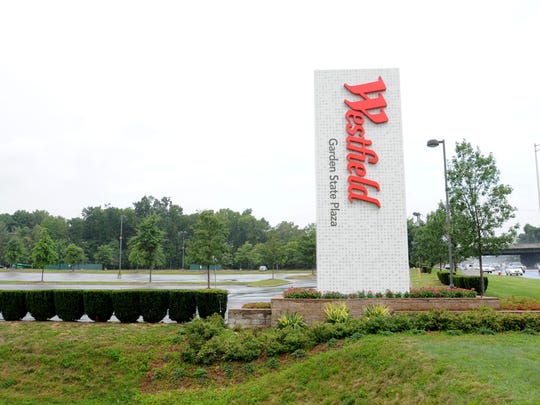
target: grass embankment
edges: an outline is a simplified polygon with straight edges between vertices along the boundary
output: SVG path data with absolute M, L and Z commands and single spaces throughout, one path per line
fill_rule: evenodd
M 540 386 L 537 379 L 540 374 L 540 336 L 517 333 L 490 335 L 452 335 L 439 332 L 424 334 L 367 335 L 357 340 L 331 341 L 302 356 L 288 355 L 277 358 L 265 358 L 248 363 L 225 362 L 210 366 L 187 365 L 181 361 L 174 338 L 182 327 L 176 324 L 146 324 L 43 322 L 0 322 L 0 404 L 107 404 L 116 402 L 158 404 L 300 403 L 385 404 L 390 403 L 411 404 L 460 403 L 490 404 L 497 403 L 540 404 Z M 513 277 L 490 276 L 488 295 L 512 299 L 518 297 L 539 298 L 540 281 Z M 435 274 L 420 274 L 412 272 L 412 287 L 439 285 Z
M 173 340 L 180 327 L 175 324 L 111 324 L 44 322 L 0 322 L 0 404 L 23 403 L 94 403 L 105 404 L 118 402 L 166 404 L 183 403 L 326 403 L 406 404 L 465 403 L 486 404 L 501 403 L 540 404 L 540 386 L 536 383 L 540 370 L 540 336 L 514 333 L 489 336 L 479 335 L 452 336 L 439 333 L 421 335 L 403 334 L 390 336 L 374 335 L 322 346 L 305 357 L 286 356 L 279 359 L 267 359 L 245 364 L 226 363 L 213 366 L 186 367 L 177 356 Z

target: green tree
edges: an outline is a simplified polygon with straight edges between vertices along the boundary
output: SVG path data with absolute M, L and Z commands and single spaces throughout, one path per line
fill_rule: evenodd
M 9 240 L 5 248 L 4 256 L 6 261 L 12 266 L 20 261 L 23 257 L 25 253 L 25 249 L 23 243 L 18 237 L 14 237 Z
M 72 243 L 70 243 L 66 248 L 64 258 L 65 263 L 71 265 L 71 270 L 74 270 L 75 265 L 80 265 L 85 259 L 84 249 Z
M 253 246 L 250 242 L 246 242 L 238 248 L 235 254 L 235 265 L 242 269 L 251 269 L 253 264 L 252 260 L 251 253 Z
M 54 263 L 57 259 L 56 247 L 55 243 L 50 236 L 46 228 L 42 228 L 41 231 L 40 238 L 34 247 L 32 251 L 33 266 L 41 269 L 41 280 L 43 283 L 44 272 L 44 268 L 48 265 Z
M 191 260 L 206 267 L 207 271 L 208 288 L 210 288 L 210 265 L 217 263 L 221 263 L 224 254 L 228 252 L 227 237 L 227 230 L 222 218 L 209 209 L 200 213 L 193 229 L 193 237 L 189 240 L 188 247 L 188 253 Z
M 117 253 L 118 247 L 113 247 L 112 244 L 107 244 L 105 245 L 100 245 L 97 249 L 96 253 L 94 255 L 94 260 L 98 263 L 103 265 L 105 269 L 109 268 L 111 265 L 115 263 L 115 254 Z M 114 242 L 116 246 L 116 242 Z
M 144 266 L 148 266 L 149 270 L 149 282 L 152 282 L 152 272 L 155 267 L 164 264 L 164 255 L 162 246 L 164 238 L 164 232 L 160 230 L 158 225 L 160 218 L 156 215 L 150 215 L 141 222 L 137 228 L 137 234 L 129 240 L 128 246 L 130 250 L 129 257 L 130 261 Z
M 533 225 L 527 224 L 524 227 L 524 233 L 519 234 L 518 239 L 518 243 L 536 243 L 540 242 L 540 228 L 532 226 Z
M 263 244 L 262 257 L 265 263 L 272 268 L 272 278 L 275 278 L 275 270 L 280 268 L 285 262 L 286 258 L 285 245 L 281 239 L 280 239 L 278 234 L 272 231 L 269 236 L 268 240 Z
M 298 248 L 299 250 L 299 256 L 300 260 L 299 264 L 302 268 L 309 269 L 314 269 L 316 265 L 316 228 L 315 224 L 309 224 L 303 229 L 303 233 L 299 240 Z
M 507 199 L 513 189 L 507 185 L 500 184 L 500 175 L 494 159 L 491 154 L 487 156 L 482 155 L 479 149 L 474 150 L 470 143 L 464 141 L 456 144 L 456 155 L 452 158 L 448 172 L 449 192 L 452 220 L 451 224 L 452 236 L 456 245 L 460 246 L 465 255 L 478 257 L 480 266 L 481 286 L 480 295 L 484 294 L 482 259 L 482 255 L 486 252 L 496 253 L 513 241 L 517 232 L 518 224 L 497 235 L 496 232 L 502 229 L 504 224 L 509 220 L 515 217 L 515 208 L 510 205 Z
M 436 263 L 441 264 L 447 260 L 448 250 L 447 245 L 446 216 L 446 207 L 441 201 L 436 211 L 427 214 L 426 222 L 417 227 L 414 233 L 414 238 L 411 244 L 412 249 L 411 256 L 411 261 L 417 261 L 421 267 L 423 264 L 431 268 Z

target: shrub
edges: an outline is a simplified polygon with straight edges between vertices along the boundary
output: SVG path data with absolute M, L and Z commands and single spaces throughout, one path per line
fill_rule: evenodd
M 193 363 L 197 361 L 197 354 L 204 344 L 215 336 L 220 335 L 225 329 L 224 319 L 219 314 L 214 314 L 205 319 L 201 318 L 196 318 L 184 325 L 179 333 L 179 337 L 175 341 L 180 344 L 179 354 L 184 361 Z
M 139 298 L 140 294 L 140 290 L 120 290 L 116 291 L 112 291 L 111 296 L 114 314 L 119 321 L 123 323 L 133 323 L 137 321 L 141 314 Z
M 419 289 L 412 289 L 407 296 L 411 298 L 438 298 L 442 297 L 447 298 L 460 298 L 467 297 L 474 298 L 478 294 L 473 290 L 468 290 L 461 288 L 437 287 L 424 287 Z
M 206 318 L 210 316 L 215 313 L 219 314 L 220 316 L 224 317 L 227 309 L 227 296 L 228 294 L 226 290 L 212 289 L 206 290 L 199 290 L 196 296 L 197 305 L 198 313 L 201 318 Z
M 204 343 L 196 355 L 195 362 L 201 364 L 210 364 L 216 361 L 240 361 L 247 362 L 259 358 L 262 352 L 263 345 L 255 335 L 254 330 L 247 330 L 240 333 L 236 333 L 229 329 L 223 329 L 220 333 L 215 335 L 209 340 Z
M 166 316 L 169 303 L 169 292 L 165 290 L 144 290 L 146 291 L 141 291 L 139 296 L 141 313 L 144 321 L 151 323 L 156 323 L 161 321 Z
M 37 321 L 45 321 L 55 316 L 56 314 L 55 306 L 54 301 L 54 290 L 30 290 L 26 292 L 26 299 L 27 307 L 28 311 L 33 318 Z
M 4 320 L 9 321 L 15 321 L 20 320 L 25 317 L 28 311 L 26 304 L 26 292 L 21 290 L 8 290 L 4 291 L 0 291 L 0 306 Z
M 249 309 L 270 309 L 271 307 L 271 303 L 269 302 L 252 302 L 250 303 L 246 303 L 242 305 L 242 308 Z
M 78 321 L 84 314 L 84 309 L 83 290 L 54 290 L 54 300 L 57 316 L 64 321 Z
M 92 320 L 96 322 L 107 322 L 111 317 L 113 313 L 113 308 L 111 295 L 111 291 L 107 290 L 87 290 L 83 292 L 84 310 L 87 316 Z
M 278 337 L 279 340 L 286 353 L 292 353 L 298 350 L 308 350 L 315 346 L 315 343 L 310 334 L 308 328 L 303 328 L 291 327 L 289 326 L 279 330 Z
M 340 323 L 348 321 L 350 318 L 350 310 L 348 306 L 342 302 L 337 303 L 329 303 L 325 305 L 324 309 L 326 317 L 326 322 L 333 323 Z
M 181 323 L 188 322 L 195 317 L 197 310 L 197 291 L 191 290 L 171 290 L 169 293 L 169 318 L 174 321 Z
M 298 288 L 291 288 L 287 290 L 286 289 L 283 294 L 285 298 L 304 298 L 308 299 L 321 298 L 322 294 L 318 291 L 314 289 Z
M 390 315 L 390 310 L 387 306 L 383 305 L 371 305 L 364 308 L 363 315 L 368 318 L 375 317 L 385 317 Z
M 437 274 L 437 276 L 440 282 L 445 285 L 450 285 L 450 277 L 449 279 L 450 272 L 448 271 L 438 271 Z
M 306 326 L 303 317 L 300 313 L 293 312 L 295 313 L 285 313 L 277 320 L 277 326 L 280 330 L 286 327 L 293 328 L 302 328 Z
M 317 323 L 310 328 L 309 330 L 313 340 L 317 343 L 324 343 L 329 341 L 332 339 L 342 339 L 353 335 L 357 331 L 355 321 L 351 319 L 351 321 L 344 323 Z
M 481 291 L 481 278 L 478 276 L 472 276 L 454 275 L 454 285 L 459 288 L 470 290 L 472 289 L 476 291 Z M 489 279 L 484 275 L 484 293 L 487 291 Z

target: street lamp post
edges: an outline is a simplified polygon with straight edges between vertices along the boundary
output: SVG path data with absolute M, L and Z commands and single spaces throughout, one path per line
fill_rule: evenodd
M 540 207 L 540 180 L 539 175 L 538 162 L 537 153 L 540 149 L 540 144 L 534 144 L 535 150 L 535 157 L 536 171 L 537 183 L 538 197 L 539 209 Z
M 418 226 L 420 226 L 421 222 L 421 213 L 417 212 L 413 212 L 412 216 L 416 217 L 416 221 L 415 225 Z
M 454 288 L 453 278 L 454 264 L 453 262 L 452 245 L 450 226 L 450 211 L 448 191 L 447 170 L 445 144 L 445 140 L 438 140 L 432 139 L 427 142 L 427 147 L 436 147 L 442 143 L 443 147 L 444 171 L 445 184 L 446 206 L 446 217 L 447 237 L 448 251 L 450 271 L 449 280 L 450 284 L 449 287 Z
M 119 271 L 117 277 L 117 278 L 121 278 L 122 258 L 122 252 L 123 232 L 123 215 L 120 215 L 120 227 L 119 246 Z
M 182 236 L 182 270 L 184 269 L 184 265 L 185 249 L 185 236 L 187 233 L 187 231 L 181 231 L 179 232 Z

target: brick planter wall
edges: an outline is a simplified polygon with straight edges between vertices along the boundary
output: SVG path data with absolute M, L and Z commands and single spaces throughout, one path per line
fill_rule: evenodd
M 268 308 L 238 308 L 236 309 L 229 309 L 228 312 L 227 325 L 232 328 L 236 326 L 240 326 L 244 328 L 267 328 L 271 326 L 271 316 L 272 310 Z
M 461 298 L 374 298 L 352 299 L 289 299 L 278 297 L 271 299 L 271 326 L 277 326 L 277 321 L 283 314 L 295 312 L 301 314 L 308 325 L 312 325 L 317 322 L 321 322 L 325 320 L 324 306 L 328 303 L 334 303 L 343 302 L 349 307 L 351 316 L 356 317 L 362 316 L 365 307 L 373 305 L 386 305 L 392 312 L 407 311 L 420 311 L 437 310 L 464 311 L 476 309 L 483 306 L 491 308 L 496 310 L 500 309 L 500 303 L 498 298 L 491 297 Z

